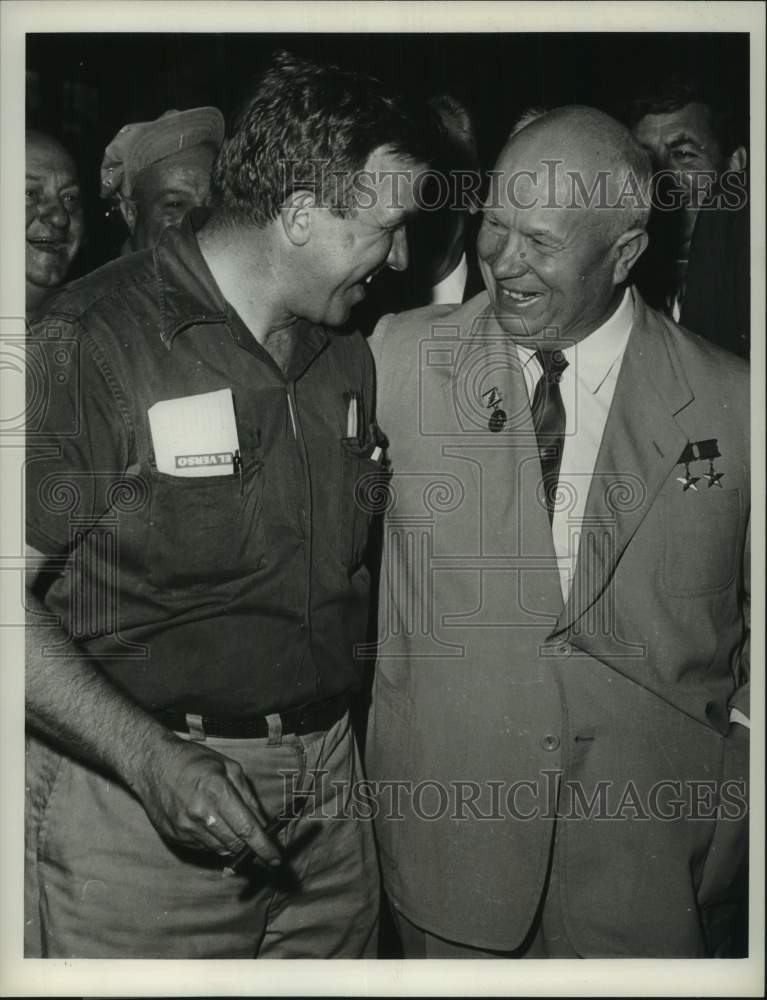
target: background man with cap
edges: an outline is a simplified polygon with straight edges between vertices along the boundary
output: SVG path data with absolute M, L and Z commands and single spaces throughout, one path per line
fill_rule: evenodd
M 154 247 L 167 225 L 180 225 L 187 212 L 208 203 L 211 170 L 215 156 L 224 138 L 224 120 L 219 110 L 210 106 L 181 111 L 169 110 L 155 120 L 124 125 L 106 148 L 101 169 L 101 197 L 116 200 L 130 235 L 123 252 Z
M 380 444 L 372 422 L 372 361 L 362 336 L 336 333 L 378 269 L 407 266 L 405 219 L 413 207 L 413 172 L 422 168 L 424 129 L 376 80 L 282 55 L 272 59 L 215 162 L 210 215 L 196 233 L 189 220 L 165 230 L 156 248 L 115 260 L 70 287 L 31 331 L 29 350 L 41 363 L 27 366 L 41 414 L 27 441 L 27 538 L 29 545 L 27 712 L 29 734 L 27 821 L 37 850 L 26 874 L 39 877 L 42 956 L 120 958 L 373 957 L 376 949 L 379 877 L 369 816 L 355 814 L 352 796 L 360 762 L 349 721 L 348 699 L 358 680 L 353 646 L 365 636 L 369 577 L 361 562 L 370 518 L 355 486 L 380 480 Z

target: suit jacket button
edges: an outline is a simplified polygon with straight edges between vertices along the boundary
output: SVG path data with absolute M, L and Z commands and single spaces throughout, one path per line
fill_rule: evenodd
M 558 655 L 563 656 L 569 656 L 572 651 L 572 646 L 567 642 L 563 642 L 556 646 L 556 651 Z
M 560 740 L 557 736 L 549 734 L 543 737 L 541 741 L 541 746 L 544 750 L 552 752 L 558 749 L 560 745 Z

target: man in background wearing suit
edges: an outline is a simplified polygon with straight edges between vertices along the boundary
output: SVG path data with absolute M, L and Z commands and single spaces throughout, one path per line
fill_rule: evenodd
M 634 279 L 650 304 L 665 311 L 688 329 L 748 359 L 750 343 L 749 207 L 746 180 L 747 155 L 742 134 L 747 131 L 736 97 L 721 91 L 709 78 L 704 83 L 684 74 L 673 74 L 638 93 L 626 111 L 627 124 L 652 157 L 657 179 L 656 209 L 651 220 L 651 246 Z
M 647 307 L 631 282 L 631 270 L 646 247 L 651 175 L 650 159 L 622 125 L 595 109 L 571 106 L 543 114 L 514 133 L 500 155 L 477 243 L 487 293 L 456 309 L 431 307 L 381 321 L 371 339 L 378 377 L 378 419 L 390 442 L 391 482 L 380 593 L 378 662 L 367 748 L 368 772 L 379 794 L 377 824 L 385 885 L 408 957 L 697 957 L 734 954 L 729 934 L 736 872 L 746 854 L 748 742 L 748 370 L 744 363 Z

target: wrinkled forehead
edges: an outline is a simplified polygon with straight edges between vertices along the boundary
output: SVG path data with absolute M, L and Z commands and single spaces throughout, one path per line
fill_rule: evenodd
M 78 171 L 74 160 L 68 152 L 56 141 L 46 136 L 39 134 L 27 135 L 25 148 L 26 164 L 26 173 L 44 176 L 56 174 L 60 175 L 70 183 L 74 184 L 78 183 Z
M 560 219 L 562 224 L 572 216 L 580 222 L 583 214 L 593 209 L 607 209 L 619 179 L 618 174 L 605 150 L 588 151 L 586 155 L 556 142 L 547 143 L 543 149 L 512 140 L 502 152 L 491 175 L 485 207 L 504 211 Z

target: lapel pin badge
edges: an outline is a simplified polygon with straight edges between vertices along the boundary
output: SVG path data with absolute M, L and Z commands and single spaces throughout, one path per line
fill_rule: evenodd
M 485 406 L 493 411 L 488 420 L 488 427 L 491 432 L 497 433 L 503 430 L 507 422 L 507 414 L 501 407 L 502 400 L 497 387 L 493 387 L 482 394 L 482 398 L 486 399 Z

